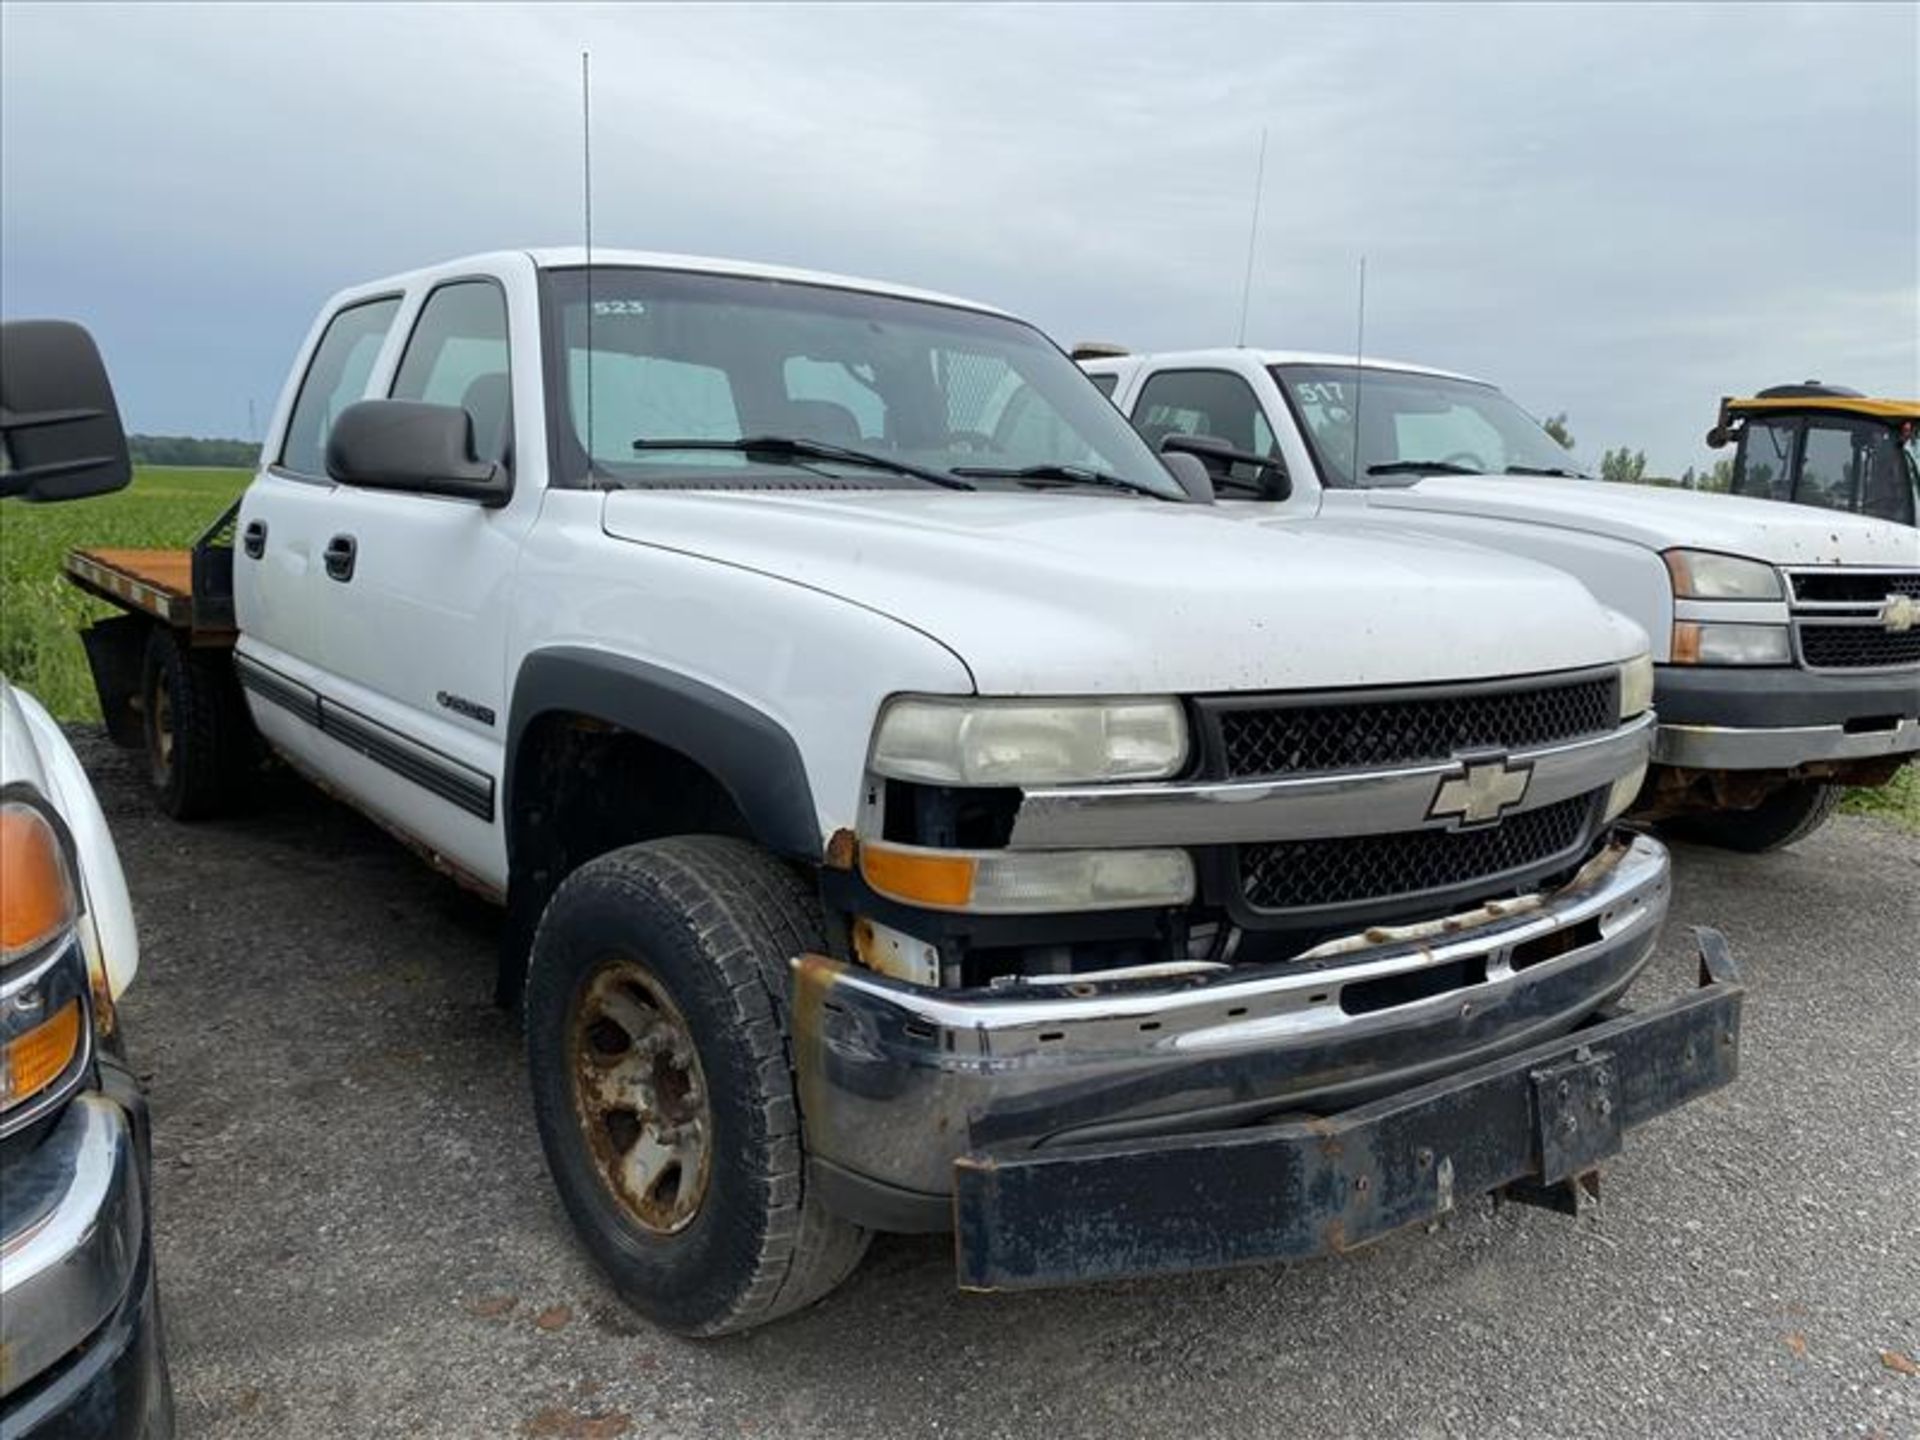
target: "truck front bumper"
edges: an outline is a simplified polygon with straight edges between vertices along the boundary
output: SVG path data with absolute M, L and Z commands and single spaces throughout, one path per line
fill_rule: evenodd
M 1598 1165 L 1620 1150 L 1622 1133 L 1736 1078 L 1742 987 L 1719 934 L 1702 930 L 1700 988 L 1649 1011 L 1606 1020 L 1549 1043 L 1333 1115 L 1290 1119 L 1237 1131 L 1009 1154 L 990 1150 L 963 1158 L 958 1167 L 956 1255 L 961 1287 L 982 1290 L 1027 1288 L 1303 1258 L 1353 1249 L 1394 1230 L 1446 1214 L 1463 1198 L 1502 1188 L 1569 1210 L 1597 1191 Z
M 131 1078 L 102 1062 L 107 1082 L 125 1096 L 85 1092 L 71 1100 L 53 1128 L 26 1155 L 10 1156 L 0 1174 L 0 1435 L 7 1440 L 161 1440 L 172 1434 L 172 1409 L 159 1330 L 147 1193 L 144 1112 Z
M 1655 702 L 1660 724 L 1654 742 L 1654 763 L 1685 769 L 1785 771 L 1823 762 L 1869 760 L 1920 753 L 1920 671 L 1865 673 L 1857 676 L 1816 674 L 1794 668 L 1662 667 L 1658 669 Z
M 972 1193 L 982 1166 L 1003 1168 L 1017 1159 L 1208 1132 L 1222 1145 L 1242 1143 L 1255 1126 L 1284 1113 L 1342 1111 L 1507 1057 L 1565 1034 L 1625 990 L 1651 953 L 1669 901 L 1669 861 L 1657 840 L 1622 832 L 1561 889 L 1427 925 L 1371 931 L 1280 965 L 1234 968 L 1176 980 L 1051 985 L 955 992 L 917 987 L 814 955 L 797 960 L 793 1027 L 796 1069 L 809 1149 L 830 1205 L 883 1228 L 940 1228 L 953 1222 L 953 1196 Z

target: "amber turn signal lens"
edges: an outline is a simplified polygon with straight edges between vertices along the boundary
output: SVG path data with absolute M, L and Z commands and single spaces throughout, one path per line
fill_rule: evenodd
M 907 902 L 949 908 L 965 906 L 972 896 L 976 862 L 970 857 L 915 852 L 870 842 L 862 846 L 860 856 L 862 873 L 868 884 L 879 893 Z
M 74 893 L 60 841 L 46 817 L 30 805 L 14 802 L 0 807 L 0 964 L 36 948 L 73 922 L 76 910 Z
M 81 1002 L 77 998 L 68 1001 L 47 1020 L 0 1046 L 0 1110 L 9 1109 L 41 1092 L 67 1070 L 79 1046 L 82 1018 Z

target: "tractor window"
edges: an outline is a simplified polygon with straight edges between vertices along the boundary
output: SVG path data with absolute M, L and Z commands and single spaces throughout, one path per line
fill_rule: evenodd
M 1851 425 L 1816 422 L 1806 427 L 1800 474 L 1792 496 L 1798 503 L 1841 511 L 1850 511 L 1854 508 L 1857 473 L 1854 429 Z
M 1732 489 L 1733 493 L 1763 499 L 1788 500 L 1792 499 L 1791 462 L 1797 422 L 1789 419 L 1770 420 L 1755 418 L 1746 423 L 1736 456 Z

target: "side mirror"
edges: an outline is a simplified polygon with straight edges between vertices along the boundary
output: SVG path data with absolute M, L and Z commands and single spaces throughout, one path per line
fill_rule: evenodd
M 1190 454 L 1174 452 L 1162 454 L 1160 458 L 1164 466 L 1194 502 L 1212 504 L 1216 497 L 1211 475 L 1203 461 Z
M 1211 435 L 1171 433 L 1162 438 L 1160 448 L 1163 456 L 1182 453 L 1196 457 L 1216 481 L 1230 479 L 1234 465 L 1253 467 L 1257 477 L 1254 483 L 1262 499 L 1285 500 L 1292 494 L 1291 479 L 1283 463 L 1276 458 L 1241 450 L 1222 439 Z
M 379 398 L 357 402 L 343 410 L 333 424 L 327 443 L 326 461 L 329 477 L 342 484 L 361 488 L 399 490 L 474 500 L 489 506 L 504 505 L 511 495 L 510 478 L 500 465 L 475 457 L 470 414 L 462 407 Z
M 70 322 L 41 320 L 0 323 L 0 448 L 4 449 L 6 465 L 0 472 L 0 496 L 16 496 L 32 502 L 73 500 L 120 490 L 131 482 L 131 460 L 111 384 L 93 339 L 82 326 Z

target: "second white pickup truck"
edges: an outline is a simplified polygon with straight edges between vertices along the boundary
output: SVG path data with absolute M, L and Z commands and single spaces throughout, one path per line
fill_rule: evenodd
M 584 1242 L 634 1304 L 672 1328 L 705 1335 L 762 1323 L 823 1294 L 851 1270 L 873 1229 L 953 1229 L 962 1284 L 997 1289 L 1311 1255 L 1355 1245 L 1500 1187 L 1568 1203 L 1632 1127 L 1733 1077 L 1741 990 L 1711 940 L 1700 988 L 1638 1012 L 1617 1003 L 1651 953 L 1669 898 L 1665 849 L 1612 823 L 1640 787 L 1652 737 L 1646 636 L 1551 568 L 1365 526 L 1254 526 L 1216 507 L 1198 460 L 1161 461 L 1050 340 L 993 308 L 865 281 L 683 257 L 536 252 L 485 255 L 352 288 L 321 311 L 236 514 L 185 558 L 82 551 L 69 574 L 130 612 L 90 632 L 108 722 L 148 746 L 161 801 L 180 815 L 213 809 L 248 759 L 247 717 L 274 751 L 508 909 L 502 989 L 522 994 L 535 1110 L 553 1177 Z
M 1082 365 L 1153 445 L 1200 455 L 1215 473 L 1223 501 L 1251 497 L 1262 513 L 1290 526 L 1307 517 L 1378 525 L 1500 549 L 1561 568 L 1650 634 L 1657 668 L 1655 765 L 1635 811 L 1690 836 L 1742 850 L 1767 850 L 1803 837 L 1829 816 L 1843 786 L 1883 784 L 1920 749 L 1920 531 L 1908 525 L 1748 498 L 1596 482 L 1524 411 L 1490 383 L 1423 366 L 1285 351 L 1219 350 L 1091 357 Z

